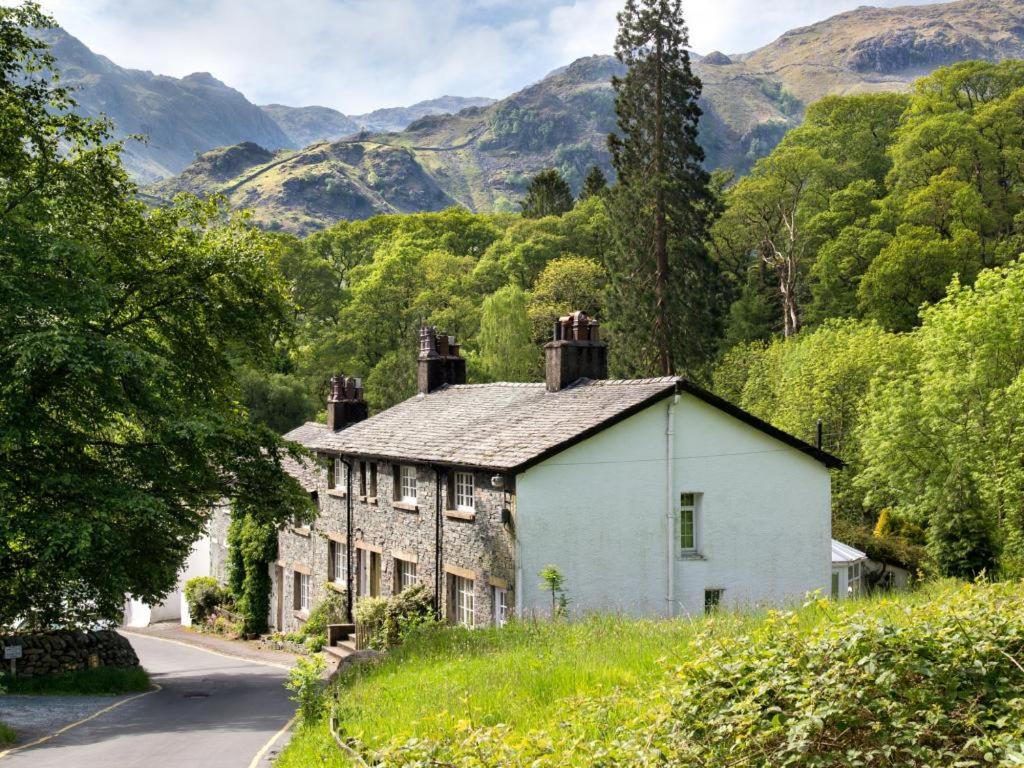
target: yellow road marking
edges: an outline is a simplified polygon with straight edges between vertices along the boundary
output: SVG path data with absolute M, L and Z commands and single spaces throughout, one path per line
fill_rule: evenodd
M 26 744 L 10 748 L 0 753 L 0 759 L 15 753 L 46 742 L 72 729 L 82 725 L 94 719 L 123 705 L 142 697 L 156 692 L 162 689 L 159 684 L 154 684 L 150 690 L 129 697 L 100 710 L 87 717 L 63 727 L 53 733 Z
M 259 764 L 267 753 L 272 747 L 293 725 L 297 719 L 297 715 L 291 718 L 257 753 L 250 763 L 248 768 L 258 768 Z
M 262 660 L 258 660 L 236 654 L 232 654 L 212 649 L 196 644 L 189 643 L 173 639 L 160 637 L 145 633 L 136 632 L 122 628 L 118 628 L 119 632 L 137 637 L 173 644 L 201 651 L 226 658 L 244 661 L 289 671 L 292 667 L 284 664 Z

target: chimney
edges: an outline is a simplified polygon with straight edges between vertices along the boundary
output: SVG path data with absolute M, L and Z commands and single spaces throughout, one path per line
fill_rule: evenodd
M 361 379 L 337 374 L 330 379 L 331 389 L 327 404 L 327 426 L 333 431 L 338 431 L 367 418 L 368 414 L 367 406 L 363 398 L 363 388 Z
M 545 345 L 545 374 L 547 392 L 558 392 L 581 378 L 594 379 L 606 379 L 608 375 L 607 343 L 600 341 L 598 321 L 590 319 L 584 311 L 577 311 L 555 321 L 553 340 Z
M 466 361 L 460 356 L 459 347 L 454 337 L 439 333 L 434 326 L 424 326 L 420 332 L 420 349 L 418 361 L 418 389 L 420 394 L 426 394 L 446 385 L 466 384 Z

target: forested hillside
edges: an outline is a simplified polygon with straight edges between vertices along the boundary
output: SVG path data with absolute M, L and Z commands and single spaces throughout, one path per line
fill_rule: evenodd
M 202 176 L 202 158 L 179 179 L 163 182 L 155 192 L 166 197 L 181 188 L 226 193 L 233 204 L 251 209 L 260 225 L 304 234 L 340 219 L 364 218 L 372 214 L 438 209 L 450 200 L 478 212 L 513 210 L 533 174 L 552 166 L 578 191 L 589 167 L 596 165 L 610 173 L 607 135 L 616 125 L 610 79 L 624 69 L 612 56 L 590 56 L 554 71 L 543 80 L 491 105 L 448 115 L 426 117 L 395 133 L 381 132 L 347 138 L 328 147 L 318 144 L 291 155 L 280 153 L 263 167 L 252 168 L 227 181 Z M 751 54 L 694 56 L 694 70 L 703 81 L 701 135 L 707 166 L 745 173 L 803 118 L 807 105 L 827 94 L 906 91 L 911 82 L 939 66 L 967 59 L 1001 60 L 1024 52 L 1024 0 L 962 0 L 952 3 L 891 9 L 861 8 L 789 33 Z M 412 179 L 424 193 L 398 201 L 399 187 Z M 351 162 L 352 155 L 371 160 Z

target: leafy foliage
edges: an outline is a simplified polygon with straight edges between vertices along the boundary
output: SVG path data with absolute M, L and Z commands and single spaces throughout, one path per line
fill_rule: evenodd
M 243 621 L 242 632 L 246 635 L 254 635 L 266 632 L 270 605 L 271 590 L 270 563 L 277 559 L 278 525 L 262 521 L 242 508 L 236 507 L 233 511 L 228 531 L 229 559 L 229 588 L 235 599 L 235 606 Z M 304 511 L 308 513 L 308 504 Z
M 524 198 L 521 202 L 521 210 L 524 218 L 541 218 L 547 216 L 558 216 L 570 210 L 573 206 L 573 198 L 571 189 L 560 173 L 555 169 L 547 169 L 537 174 L 531 181 Z
M 107 126 L 75 116 L 69 95 L 49 73 L 53 62 L 30 33 L 50 23 L 34 5 L 0 9 L 0 339 L 0 606 L 0 626 L 22 618 L 38 626 L 57 626 L 119 617 L 126 593 L 154 604 L 174 585 L 180 565 L 205 526 L 205 510 L 220 498 L 230 498 L 264 519 L 277 520 L 305 506 L 303 492 L 279 467 L 287 449 L 269 428 L 252 424 L 240 402 L 234 372 L 240 363 L 259 364 L 288 320 L 287 288 L 274 267 L 277 244 L 217 202 L 182 198 L 169 207 L 148 211 L 139 201 L 120 164 L 117 145 L 107 142 Z
M 386 597 L 373 597 L 361 599 L 356 605 L 355 618 L 358 624 L 366 627 L 369 634 L 371 647 L 382 650 L 399 645 L 409 633 L 419 628 L 433 624 L 436 620 L 433 604 L 433 595 L 424 584 L 416 584 L 397 595 Z
M 318 654 L 310 657 L 299 657 L 290 672 L 285 687 L 294 694 L 290 699 L 297 703 L 300 721 L 303 726 L 310 726 L 322 719 L 324 713 L 325 685 L 322 676 L 326 669 L 326 663 L 322 656 Z
M 206 622 L 217 608 L 224 604 L 230 595 L 218 582 L 215 578 L 208 576 L 199 576 L 186 581 L 183 592 L 189 607 L 189 611 L 192 621 L 198 624 Z

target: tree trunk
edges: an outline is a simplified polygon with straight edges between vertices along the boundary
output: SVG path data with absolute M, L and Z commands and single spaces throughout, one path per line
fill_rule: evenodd
M 660 371 L 663 376 L 673 374 L 673 364 L 668 335 L 668 315 L 667 298 L 669 265 L 667 247 L 666 207 L 664 187 L 664 110 L 664 50 L 663 31 L 659 25 L 656 44 L 656 81 L 655 85 L 656 113 L 655 140 L 654 146 L 655 156 L 655 245 L 657 269 L 655 291 L 656 303 L 655 326 L 655 340 L 658 350 Z

